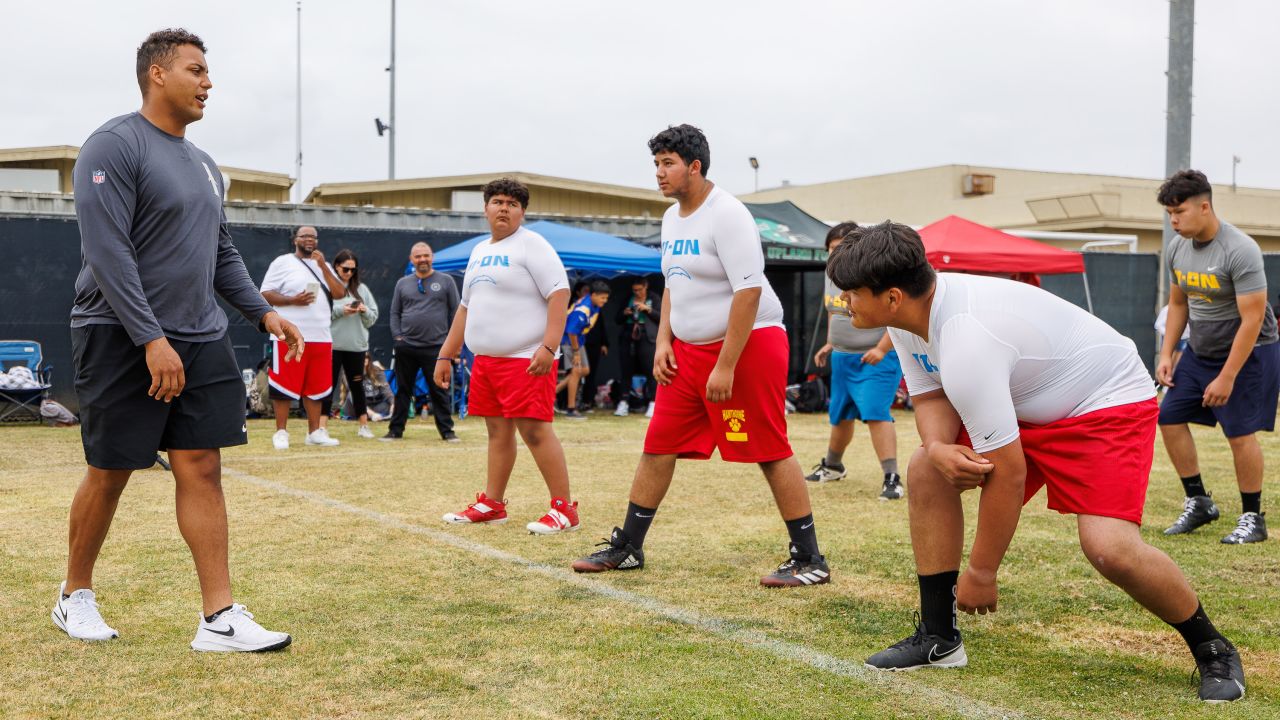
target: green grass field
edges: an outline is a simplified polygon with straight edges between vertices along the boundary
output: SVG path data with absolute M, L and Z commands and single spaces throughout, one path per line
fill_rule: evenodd
M 757 468 L 719 462 L 683 463 L 646 545 L 646 569 L 584 578 L 566 568 L 619 522 L 646 425 L 643 419 L 593 415 L 587 423 L 558 422 L 584 524 L 581 533 L 533 537 L 522 526 L 543 512 L 547 495 L 530 457 L 522 451 L 508 495 L 512 522 L 495 527 L 446 527 L 439 516 L 464 506 L 483 485 L 485 432 L 478 418 L 459 423 L 460 444 L 446 445 L 418 420 L 397 445 L 356 439 L 354 423 L 334 423 L 341 448 L 305 448 L 295 420 L 293 450 L 275 453 L 266 421 L 251 421 L 251 444 L 224 453 L 235 595 L 269 628 L 292 632 L 295 644 L 283 653 L 227 656 L 190 651 L 200 604 L 194 570 L 174 520 L 171 477 L 158 469 L 137 473 L 125 495 L 94 577 L 105 618 L 123 637 L 108 643 L 73 642 L 48 617 L 65 565 L 67 507 L 84 468 L 78 429 L 0 428 L 0 704 L 0 717 L 787 718 L 1261 718 L 1280 717 L 1280 537 L 1255 546 L 1220 546 L 1240 509 L 1226 444 L 1215 431 L 1197 431 L 1204 474 L 1225 518 L 1191 536 L 1167 539 L 1158 532 L 1181 511 L 1181 490 L 1159 446 L 1143 535 L 1181 563 L 1218 626 L 1242 649 L 1249 682 L 1248 698 L 1229 706 L 1204 706 L 1195 699 L 1191 659 L 1178 635 L 1095 574 L 1078 552 L 1073 519 L 1045 510 L 1043 494 L 1029 505 L 1002 571 L 1000 613 L 961 620 L 971 664 L 966 669 L 885 676 L 864 670 L 863 658 L 908 634 L 917 596 L 903 502 L 878 502 L 879 473 L 862 427 L 847 457 L 851 478 L 811 489 L 820 540 L 834 571 L 831 585 L 786 591 L 763 591 L 756 580 L 785 557 L 786 534 Z M 825 449 L 825 415 L 791 416 L 792 441 L 806 469 Z M 1264 434 L 1269 483 L 1264 505 L 1274 506 L 1280 440 Z M 898 426 L 904 461 L 916 441 L 909 413 Z M 978 497 L 969 493 L 970 533 Z

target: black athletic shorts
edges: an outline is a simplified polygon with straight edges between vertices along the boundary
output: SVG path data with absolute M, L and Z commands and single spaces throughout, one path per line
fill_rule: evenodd
M 75 370 L 75 388 L 80 405 L 82 437 L 87 464 L 101 469 L 142 469 L 154 466 L 157 451 L 172 449 L 212 449 L 246 444 L 247 440 L 245 387 L 228 337 L 209 342 L 168 341 L 183 362 L 186 383 L 180 395 L 168 403 L 147 396 L 152 380 L 146 364 L 144 347 L 135 346 L 122 326 L 103 324 L 72 328 L 72 347 Z

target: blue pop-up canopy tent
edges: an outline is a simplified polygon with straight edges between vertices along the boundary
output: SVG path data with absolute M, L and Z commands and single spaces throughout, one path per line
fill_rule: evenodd
M 525 225 L 528 229 L 542 235 L 556 251 L 568 271 L 587 276 L 613 277 L 624 274 L 644 275 L 661 272 L 661 256 L 658 251 L 607 234 L 544 221 L 538 221 Z M 464 273 L 472 250 L 477 244 L 491 236 L 485 233 L 444 249 L 434 255 L 433 269 L 449 273 Z

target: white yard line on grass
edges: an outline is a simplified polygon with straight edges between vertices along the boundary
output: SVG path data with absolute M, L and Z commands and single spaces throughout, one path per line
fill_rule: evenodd
M 897 693 L 914 702 L 923 702 L 935 709 L 947 710 L 968 718 L 1026 718 L 1026 714 L 968 698 L 953 691 L 939 689 L 919 683 L 900 673 L 887 673 L 868 669 L 860 662 L 840 658 L 802 645 L 773 638 L 760 631 L 742 628 L 734 623 L 629 591 L 616 588 L 598 579 L 577 574 L 567 569 L 536 562 L 491 546 L 465 539 L 451 533 L 402 520 L 391 515 L 224 467 L 224 475 L 273 492 L 298 498 L 326 507 L 373 521 L 383 526 L 403 531 L 474 554 L 518 566 L 531 572 L 643 610 L 652 614 L 693 627 L 744 646 L 764 651 L 784 659 L 805 664 L 822 671 Z

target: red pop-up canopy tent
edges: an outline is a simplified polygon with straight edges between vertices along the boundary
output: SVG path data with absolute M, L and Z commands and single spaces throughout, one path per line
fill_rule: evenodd
M 1086 301 L 1092 314 L 1092 306 L 1083 256 L 1077 252 L 1068 251 L 1016 236 L 952 215 L 924 227 L 918 231 L 925 245 L 927 259 L 938 271 L 947 272 L 1064 274 L 1079 273 L 1084 277 Z

